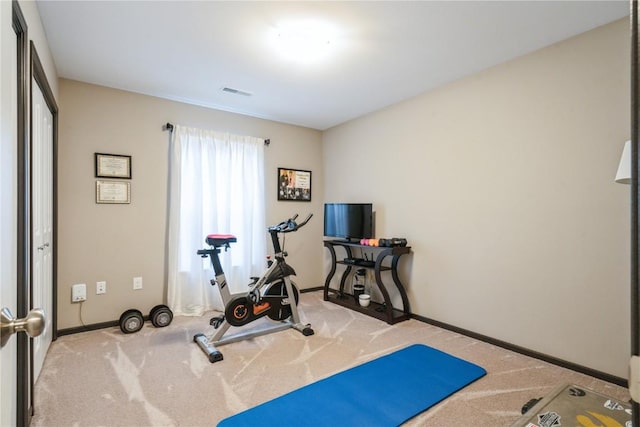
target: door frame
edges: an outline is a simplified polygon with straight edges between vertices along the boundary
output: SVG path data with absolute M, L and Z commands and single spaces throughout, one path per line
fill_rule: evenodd
M 17 0 L 12 0 L 12 25 L 16 34 L 17 46 L 17 113 L 17 244 L 17 285 L 16 318 L 25 318 L 29 310 L 30 258 L 30 148 L 29 139 L 27 91 L 30 77 L 28 71 L 28 42 L 27 24 Z M 28 365 L 29 339 L 26 334 L 16 334 L 17 349 L 16 396 L 16 426 L 28 426 L 31 412 L 29 396 L 29 385 L 30 381 Z

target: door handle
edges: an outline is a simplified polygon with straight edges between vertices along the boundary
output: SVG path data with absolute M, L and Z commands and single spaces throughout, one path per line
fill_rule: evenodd
M 22 331 L 27 333 L 31 337 L 37 337 L 43 332 L 45 324 L 45 313 L 43 309 L 34 309 L 29 312 L 25 318 L 19 319 L 14 318 L 10 311 L 7 307 L 3 307 L 0 313 L 0 347 L 4 346 L 12 334 Z

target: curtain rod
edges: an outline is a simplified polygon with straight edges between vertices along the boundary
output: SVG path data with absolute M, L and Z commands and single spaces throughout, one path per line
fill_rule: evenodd
M 163 130 L 173 132 L 174 128 L 174 126 L 172 123 L 168 122 L 164 125 L 163 126 Z M 269 146 L 270 144 L 270 139 L 265 139 L 264 141 L 264 145 Z

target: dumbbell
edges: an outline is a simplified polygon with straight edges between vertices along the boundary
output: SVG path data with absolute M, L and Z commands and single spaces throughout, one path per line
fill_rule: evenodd
M 137 332 L 143 327 L 144 319 L 142 313 L 136 309 L 129 309 L 122 313 L 119 320 L 119 325 L 122 332 L 126 334 L 129 334 Z M 166 327 L 172 322 L 173 314 L 168 306 L 162 304 L 160 305 L 156 305 L 150 312 L 149 317 L 154 327 Z
M 407 239 L 403 238 L 394 238 L 390 239 L 379 239 L 379 246 L 384 247 L 403 247 L 407 246 Z
M 406 247 L 407 245 L 407 239 L 405 238 L 393 238 L 392 240 L 391 238 L 390 246 L 395 246 Z
M 139 310 L 135 309 L 130 309 L 123 312 L 119 320 L 119 325 L 122 332 L 126 334 L 129 334 L 137 332 L 142 328 L 144 321 L 142 314 Z
M 171 323 L 173 318 L 173 314 L 169 307 L 165 305 L 162 304 L 154 306 L 150 312 L 149 317 L 154 327 L 166 327 Z

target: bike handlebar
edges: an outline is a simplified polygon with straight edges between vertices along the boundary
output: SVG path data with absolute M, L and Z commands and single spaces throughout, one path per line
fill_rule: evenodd
M 308 216 L 302 223 L 298 224 L 297 223 L 297 228 L 300 228 L 307 224 L 309 220 L 310 220 L 313 215 L 311 212 Z
M 296 214 L 292 217 L 287 220 L 275 225 L 268 228 L 269 231 L 274 231 L 283 233 L 287 233 L 296 231 L 300 228 L 307 224 L 313 215 L 312 213 L 301 223 L 296 223 L 295 220 L 298 216 L 298 214 Z

